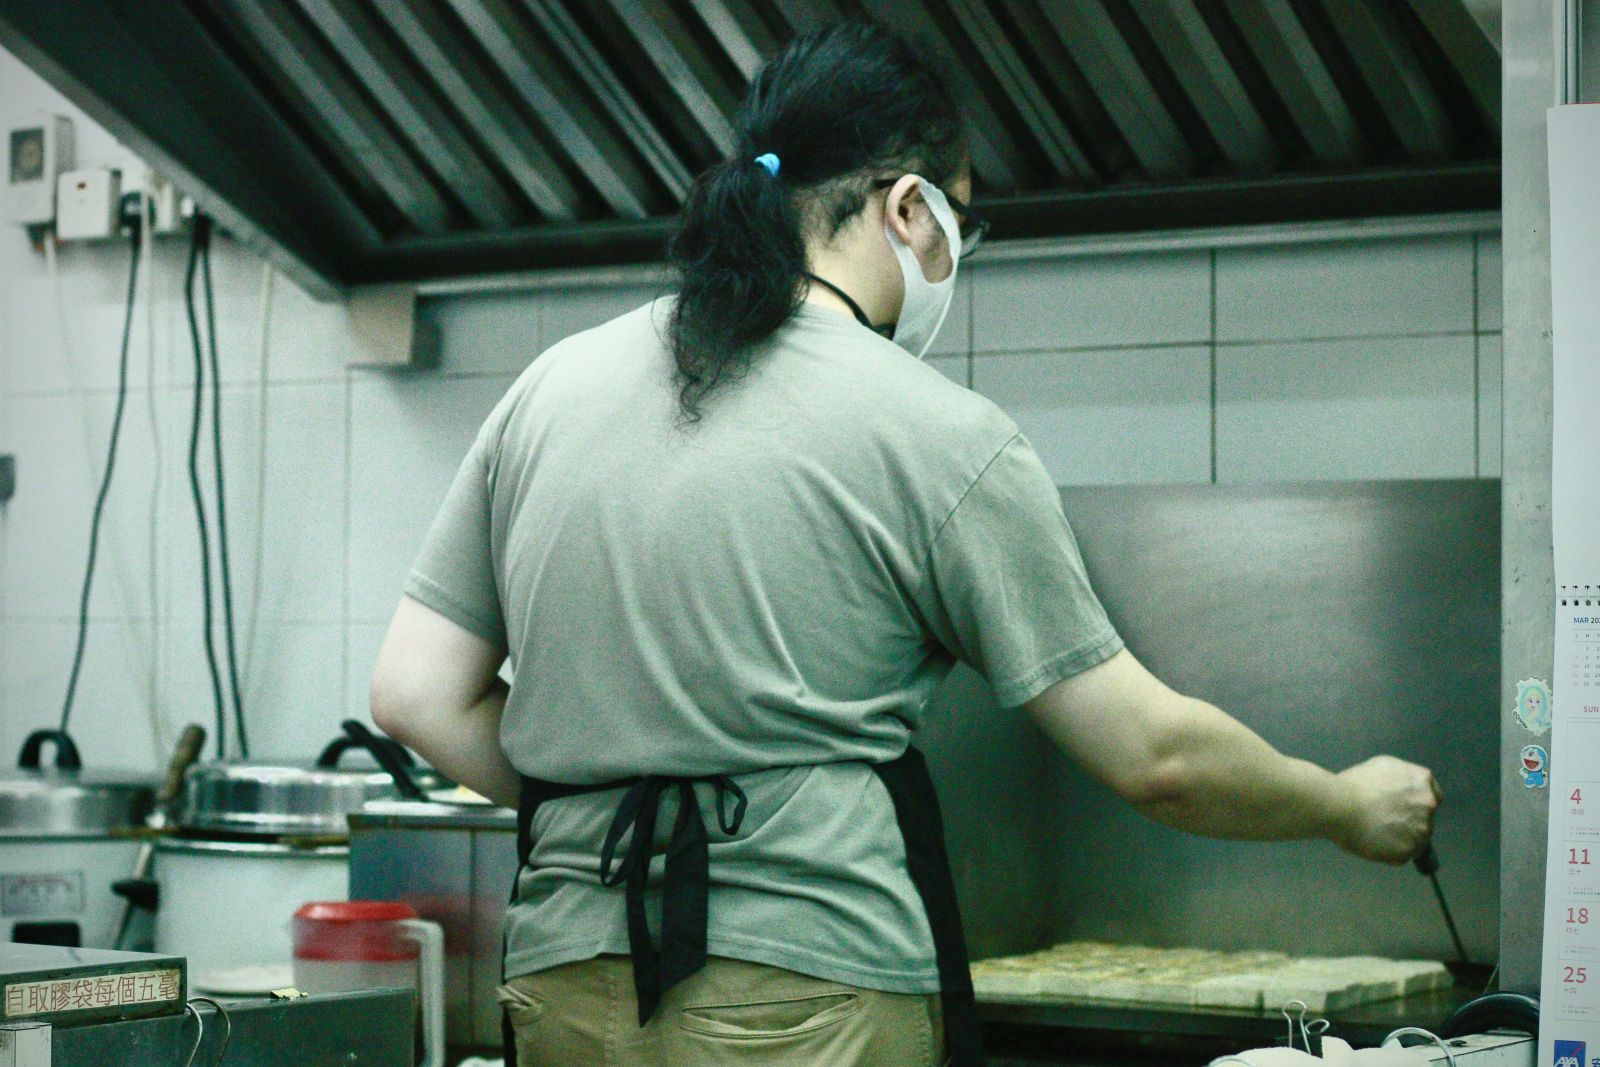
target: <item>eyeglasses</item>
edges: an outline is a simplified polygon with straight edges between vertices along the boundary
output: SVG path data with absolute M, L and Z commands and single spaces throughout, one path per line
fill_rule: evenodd
M 944 191 L 945 198 L 958 216 L 958 229 L 960 240 L 959 254 L 961 258 L 966 258 L 976 251 L 990 228 L 990 222 L 972 206 L 963 202 L 947 191 Z M 899 177 L 877 179 L 874 184 L 875 188 L 888 188 L 898 181 Z

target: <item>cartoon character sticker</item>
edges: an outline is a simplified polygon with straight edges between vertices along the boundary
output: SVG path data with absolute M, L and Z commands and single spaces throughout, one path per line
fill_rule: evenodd
M 1526 787 L 1530 789 L 1542 789 L 1548 787 L 1548 767 L 1549 759 L 1547 751 L 1539 745 L 1529 745 L 1522 748 L 1519 770 Z
M 1536 736 L 1542 736 L 1550 731 L 1553 720 L 1551 693 L 1548 683 L 1542 679 L 1530 678 L 1518 682 L 1517 688 L 1515 714 L 1524 727 Z

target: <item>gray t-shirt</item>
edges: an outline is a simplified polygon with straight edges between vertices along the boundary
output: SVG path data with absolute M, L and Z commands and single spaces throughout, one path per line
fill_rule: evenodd
M 583 785 L 645 774 L 734 774 L 750 800 L 742 827 L 731 837 L 717 827 L 710 787 L 697 787 L 712 843 L 708 951 L 866 987 L 898 992 L 933 993 L 939 984 L 927 918 L 909 878 L 890 799 L 869 765 L 902 755 L 934 690 L 959 659 L 986 675 L 1002 705 L 1019 705 L 1064 678 L 1104 661 L 1123 646 L 1089 585 L 1054 486 L 1028 443 L 1002 411 L 848 318 L 807 304 L 762 347 L 746 377 L 713 393 L 701 423 L 680 423 L 662 300 L 560 342 L 529 366 L 489 417 L 461 468 L 404 589 L 413 598 L 508 651 L 514 675 L 500 733 L 510 760 L 527 776 Z M 509 976 L 627 949 L 624 891 L 599 885 L 598 853 L 621 792 L 564 797 L 539 809 L 534 852 L 507 921 Z M 657 826 L 664 840 L 677 807 L 670 790 Z

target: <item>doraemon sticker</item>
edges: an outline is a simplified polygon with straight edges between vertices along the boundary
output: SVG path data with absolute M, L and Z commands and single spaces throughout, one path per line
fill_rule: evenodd
M 1550 731 L 1553 719 L 1551 692 L 1547 681 L 1530 677 L 1517 683 L 1515 714 L 1518 720 L 1535 736 L 1542 736 Z
M 1521 749 L 1519 771 L 1526 787 L 1530 789 L 1543 789 L 1548 787 L 1549 779 L 1549 757 L 1547 751 L 1539 745 L 1528 745 Z

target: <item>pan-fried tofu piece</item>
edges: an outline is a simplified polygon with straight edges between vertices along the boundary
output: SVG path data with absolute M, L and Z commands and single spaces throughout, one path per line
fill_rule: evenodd
M 1405 994 L 1451 988 L 1455 981 L 1454 976 L 1444 964 L 1436 961 L 1422 960 L 1401 960 L 1394 963 L 1405 970 Z
M 1224 954 L 1221 966 L 1226 968 L 1228 973 L 1263 972 L 1277 968 L 1287 963 L 1290 959 L 1286 954 L 1269 951 L 1249 951 Z
M 1045 996 L 1062 999 L 1073 999 L 1096 998 L 1101 996 L 1099 990 L 1103 980 L 1093 976 L 1085 975 L 1072 971 L 1061 971 L 1053 970 L 1040 973 L 1038 981 L 1040 993 Z
M 1320 1014 L 1445 986 L 1452 980 L 1448 970 L 1437 962 L 1366 957 L 1294 959 L 1272 951 L 1224 952 L 1191 948 L 1160 949 L 1147 946 L 1120 946 L 1095 942 L 1068 942 L 1028 954 L 975 963 L 973 976 L 980 996 L 1023 997 L 1060 1000 L 1087 999 L 1168 1006 L 1275 1011 L 1293 1000 L 1305 1001 L 1309 1013 Z
M 1195 981 L 1191 977 L 1166 973 L 1141 976 L 1132 986 L 1131 994 L 1128 998 L 1144 1004 L 1188 1008 L 1193 1007 L 1195 1002 Z
M 1394 991 L 1388 994 L 1389 998 L 1404 996 L 1448 987 L 1453 984 L 1453 976 L 1441 962 L 1420 960 L 1394 960 L 1377 957 L 1350 957 L 1344 961 L 1355 972 L 1392 983 Z
M 981 997 L 1036 997 L 1039 993 L 1038 970 L 1004 959 L 980 961 L 972 965 L 972 975 L 975 992 Z
M 1270 973 L 1269 980 L 1262 990 L 1264 1008 L 1271 1009 L 1281 1008 L 1296 1000 L 1306 1004 L 1308 1012 L 1319 1014 L 1350 1008 L 1360 1003 L 1361 989 L 1359 981 L 1351 978 L 1346 969 L 1339 967 L 1336 961 L 1321 959 L 1293 960 L 1282 968 Z
M 1194 990 L 1194 1002 L 1196 1007 L 1245 1010 L 1260 1010 L 1263 1006 L 1263 990 L 1271 979 L 1267 973 L 1242 972 L 1204 979 L 1196 983 Z

